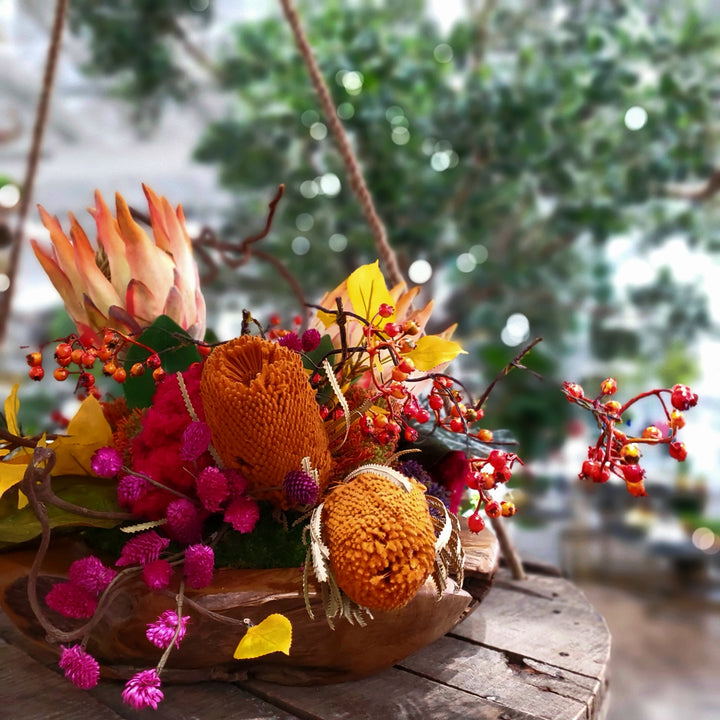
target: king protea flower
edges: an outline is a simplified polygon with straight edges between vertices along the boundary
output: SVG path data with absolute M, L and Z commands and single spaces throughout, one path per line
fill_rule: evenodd
M 60 295 L 84 342 L 93 342 L 104 329 L 109 328 L 136 334 L 149 325 L 160 315 L 167 315 L 196 339 L 203 339 L 205 328 L 205 302 L 199 286 L 198 270 L 193 258 L 191 242 L 185 227 L 185 219 L 181 206 L 174 209 L 164 197 L 160 198 L 149 188 L 143 185 L 149 208 L 153 239 L 133 220 L 127 204 L 121 195 L 116 194 L 116 219 L 111 213 L 99 192 L 95 192 L 95 207 L 89 209 L 97 225 L 97 250 L 93 246 L 74 216 L 70 214 L 70 234 L 66 236 L 58 220 L 39 207 L 42 222 L 49 231 L 52 245 L 49 251 L 32 241 L 34 252 Z

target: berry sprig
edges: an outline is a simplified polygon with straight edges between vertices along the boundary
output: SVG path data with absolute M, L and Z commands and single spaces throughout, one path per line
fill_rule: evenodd
M 142 376 L 147 370 L 151 371 L 155 381 L 160 382 L 165 376 L 160 357 L 153 349 L 114 329 L 106 329 L 99 344 L 84 342 L 76 333 L 56 340 L 53 358 L 56 365 L 52 375 L 56 381 L 63 382 L 72 376 L 77 378 L 75 392 L 91 394 L 99 398 L 100 392 L 95 385 L 96 379 L 92 371 L 98 362 L 102 364 L 102 374 L 120 384 L 127 380 L 128 372 L 123 366 L 121 359 L 131 344 L 145 349 L 150 353 L 145 361 L 134 363 L 131 367 L 129 373 L 132 377 Z M 41 381 L 44 377 L 43 358 L 42 349 L 30 353 L 25 357 L 30 368 L 28 375 L 33 381 Z
M 486 458 L 474 458 L 470 460 L 470 473 L 468 477 L 468 487 L 478 491 L 479 497 L 475 510 L 468 518 L 468 527 L 473 532 L 478 533 L 484 529 L 485 524 L 480 512 L 483 507 L 485 514 L 488 518 L 509 517 L 515 514 L 517 509 L 514 503 L 510 501 L 496 501 L 489 493 L 498 486 L 506 484 L 511 478 L 513 465 L 517 462 L 523 464 L 516 454 L 497 449 L 493 449 Z
M 608 378 L 601 383 L 599 395 L 593 398 L 587 397 L 582 387 L 578 383 L 564 382 L 563 390 L 568 400 L 591 411 L 597 420 L 600 433 L 596 444 L 589 447 L 587 458 L 583 463 L 579 477 L 597 483 L 605 483 L 614 474 L 625 481 L 628 492 L 636 497 L 647 495 L 644 485 L 645 470 L 640 464 L 642 445 L 667 445 L 670 456 L 681 463 L 688 455 L 686 445 L 676 439 L 678 430 L 686 424 L 683 413 L 698 404 L 698 396 L 686 385 L 677 384 L 670 388 L 656 389 L 638 394 L 624 404 L 609 398 L 616 393 L 618 386 L 615 378 Z M 656 396 L 662 408 L 668 427 L 667 434 L 654 424 L 644 428 L 639 437 L 630 436 L 616 427 L 622 420 L 623 416 L 638 400 Z M 670 409 L 665 401 L 669 395 Z

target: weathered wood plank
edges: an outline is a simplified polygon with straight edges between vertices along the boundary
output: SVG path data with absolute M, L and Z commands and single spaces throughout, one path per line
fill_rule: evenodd
M 469 720 L 535 720 L 536 716 L 521 712 L 461 690 L 424 678 L 412 673 L 393 668 L 375 676 L 358 681 L 310 689 L 298 687 L 283 687 L 260 681 L 249 680 L 241 683 L 244 688 L 309 720 Z
M 588 699 L 599 692 L 599 682 L 590 678 L 516 656 L 505 652 L 490 649 L 451 637 L 444 637 L 403 661 L 401 667 L 456 688 L 470 692 L 488 700 L 528 713 L 535 717 L 550 720 L 584 720 L 588 715 Z
M 153 720 L 205 720 L 227 718 L 234 720 L 298 720 L 298 716 L 276 707 L 230 683 L 212 682 L 203 682 L 184 685 L 163 685 L 164 699 L 152 713 Z M 123 685 L 122 681 L 104 681 L 90 692 L 93 697 L 116 713 L 115 717 L 130 719 L 141 717 L 149 717 L 148 713 L 134 711 L 122 703 L 121 696 Z
M 0 639 L 0 713 L 3 717 L 24 718 L 40 718 L 47 720 L 120 720 L 120 716 L 82 690 L 75 687 L 61 675 L 39 664 L 19 649 Z
M 604 620 L 591 606 L 580 590 L 563 578 L 530 575 L 527 580 L 515 581 L 502 571 L 497 577 L 495 585 L 478 609 L 451 633 L 456 636 L 528 659 L 547 664 L 605 682 L 610 650 L 610 635 Z

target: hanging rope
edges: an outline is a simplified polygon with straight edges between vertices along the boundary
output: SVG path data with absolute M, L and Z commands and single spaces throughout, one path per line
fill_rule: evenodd
M 337 115 L 336 109 L 329 91 L 300 22 L 299 18 L 290 0 L 280 0 L 284 14 L 292 30 L 298 48 L 306 65 L 326 119 L 348 173 L 351 187 L 358 199 L 375 240 L 376 247 L 385 267 L 388 278 L 393 285 L 404 282 L 404 278 L 399 266 L 395 253 L 388 242 L 386 229 L 374 206 L 371 194 L 366 184 L 344 128 Z
M 28 153 L 27 162 L 16 226 L 12 241 L 6 274 L 9 280 L 9 288 L 0 295 L 0 345 L 3 341 L 6 333 L 22 244 L 25 224 L 30 206 L 43 138 L 48 116 L 50 102 L 67 8 L 68 0 L 57 0 L 41 91 L 38 101 L 30 148 Z

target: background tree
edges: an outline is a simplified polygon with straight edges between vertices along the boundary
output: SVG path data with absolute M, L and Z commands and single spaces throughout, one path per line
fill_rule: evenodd
M 712 180 L 717 143 L 712 107 L 720 89 L 720 33 L 693 4 L 632 0 L 568 2 L 469 2 L 469 13 L 444 34 L 428 15 L 423 0 L 393 3 L 299 2 L 303 22 L 404 270 L 419 258 L 429 261 L 452 316 L 460 321 L 459 331 L 483 358 L 492 358 L 486 375 L 471 378 L 479 387 L 514 353 L 500 342 L 521 343 L 526 337 L 542 335 L 546 340 L 531 359 L 552 379 L 559 358 L 583 335 L 592 338 L 592 350 L 601 358 L 632 357 L 658 366 L 677 361 L 693 332 L 710 324 L 703 297 L 696 287 L 679 285 L 669 269 L 660 269 L 654 283 L 624 295 L 616 293 L 614 260 L 603 251 L 609 238 L 632 231 L 647 251 L 679 236 L 713 251 L 719 243 L 709 205 L 701 203 L 715 191 L 712 184 L 688 191 L 687 182 Z M 74 28 L 89 37 L 93 72 L 114 74 L 146 119 L 170 101 L 192 102 L 197 75 L 186 71 L 188 58 L 198 61 L 221 93 L 232 99 L 224 116 L 210 123 L 195 150 L 197 160 L 217 165 L 219 183 L 237 196 L 221 230 L 223 237 L 242 238 L 257 222 L 279 182 L 288 186 L 266 246 L 292 269 L 310 296 L 338 281 L 359 263 L 375 258 L 373 241 L 350 188 L 287 25 L 277 14 L 236 26 L 222 44 L 199 51 L 192 43 L 193 27 L 186 2 L 133 0 L 122 3 L 73 2 Z M 525 448 L 546 445 L 561 437 L 562 425 L 536 421 L 566 412 L 559 394 L 535 386 L 512 389 L 523 400 L 493 408 L 494 418 L 524 432 Z M 651 318 L 634 328 L 615 320 L 625 303 Z M 255 265 L 242 279 L 247 288 L 267 286 Z M 507 324 L 511 316 L 520 321 L 514 337 Z M 142 28 L 142 54 L 133 28 Z

